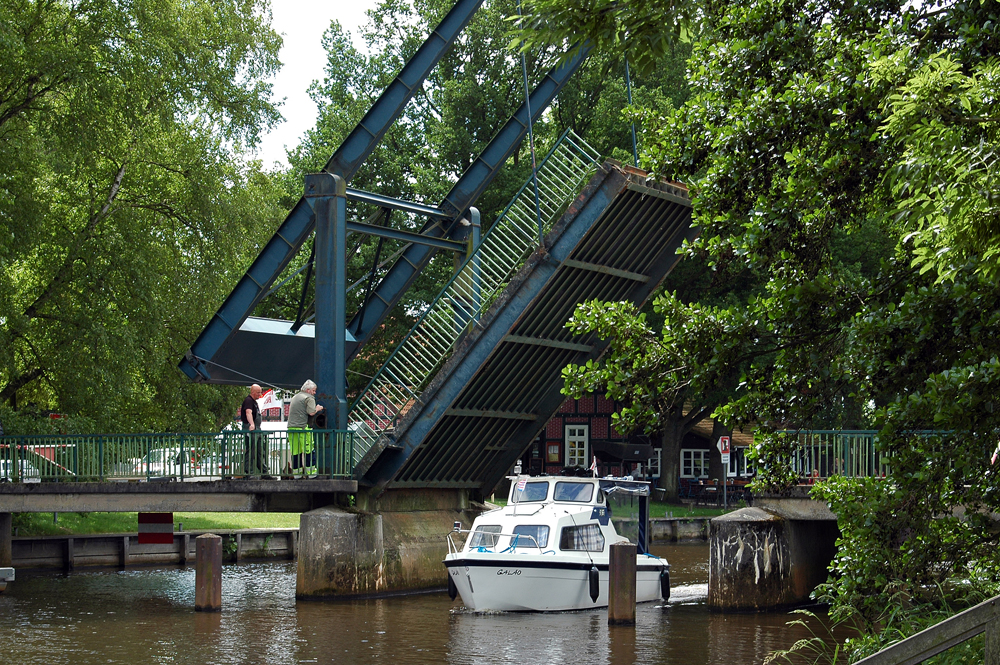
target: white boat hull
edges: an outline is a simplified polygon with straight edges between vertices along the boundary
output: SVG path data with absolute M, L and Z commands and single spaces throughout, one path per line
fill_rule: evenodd
M 565 611 L 606 607 L 608 603 L 608 557 L 594 558 L 593 564 L 585 558 L 581 560 L 557 560 L 552 556 L 518 554 L 504 555 L 490 554 L 488 558 L 468 552 L 449 554 L 445 560 L 448 572 L 467 608 L 477 611 Z M 668 569 L 666 560 L 640 555 L 637 559 L 636 588 L 637 603 L 661 599 L 660 572 Z M 595 602 L 590 596 L 589 571 L 592 565 L 597 565 L 599 578 L 599 594 Z

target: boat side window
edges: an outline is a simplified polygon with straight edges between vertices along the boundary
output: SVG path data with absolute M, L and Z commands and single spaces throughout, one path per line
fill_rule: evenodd
M 564 527 L 561 532 L 559 550 L 570 551 L 580 551 L 603 552 L 605 544 L 605 539 L 598 524 L 587 524 L 583 525 Z
M 556 482 L 554 496 L 554 501 L 579 502 L 585 502 L 589 503 L 592 500 L 594 487 L 594 483 L 570 482 Z
M 549 526 L 545 525 L 516 525 L 513 530 L 513 534 L 520 536 L 516 543 L 516 548 L 528 548 L 537 549 L 535 544 L 537 541 L 537 547 L 543 548 L 547 546 L 549 533 Z M 514 542 L 512 537 L 512 543 Z
M 549 482 L 545 481 L 537 481 L 533 482 L 526 482 L 525 486 L 523 490 L 518 490 L 516 486 L 512 489 L 512 495 L 511 502 L 522 503 L 543 501 L 547 498 Z
M 493 534 L 499 534 L 501 531 L 501 525 L 480 525 L 473 533 L 469 546 L 470 548 L 484 547 L 491 548 L 496 546 L 498 540 L 498 536 Z

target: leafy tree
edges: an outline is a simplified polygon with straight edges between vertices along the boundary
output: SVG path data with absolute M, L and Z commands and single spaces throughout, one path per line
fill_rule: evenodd
M 674 297 L 667 295 L 655 298 L 653 310 L 668 322 L 659 332 L 646 323 L 646 315 L 629 303 L 588 302 L 579 306 L 566 327 L 579 333 L 592 333 L 609 342 L 609 348 L 599 361 L 590 360 L 584 365 L 571 365 L 564 369 L 565 393 L 577 398 L 587 393 L 603 392 L 610 398 L 626 404 L 621 411 L 612 415 L 616 428 L 624 431 L 643 429 L 649 434 L 660 433 L 662 448 L 660 481 L 668 500 L 678 500 L 681 444 L 686 433 L 712 413 L 735 387 L 740 361 L 731 354 L 738 349 L 712 343 L 696 349 L 679 347 L 675 339 L 677 332 L 695 318 L 713 323 L 715 339 L 744 334 L 748 322 L 742 318 L 728 319 L 717 309 L 696 305 L 684 306 Z
M 758 422 L 759 489 L 780 490 L 796 478 L 789 465 L 790 440 L 781 430 L 836 427 L 881 429 L 877 446 L 891 473 L 885 480 L 831 482 L 818 490 L 840 515 L 843 538 L 830 583 L 821 591 L 841 613 L 852 614 L 874 628 L 902 596 L 913 602 L 932 600 L 934 589 L 996 588 L 998 539 L 986 516 L 1000 508 L 990 456 L 999 426 L 995 404 L 997 359 L 996 236 L 994 193 L 996 125 L 996 58 L 1000 45 L 996 4 L 956 1 L 925 5 L 878 1 L 845 3 L 832 0 L 753 0 L 747 3 L 703 3 L 698 14 L 702 31 L 688 64 L 691 97 L 673 112 L 645 112 L 645 163 L 659 174 L 687 182 L 694 196 L 695 218 L 703 233 L 686 251 L 720 272 L 760 275 L 764 287 L 742 307 L 730 307 L 721 317 L 747 322 L 740 335 L 718 338 L 716 311 L 666 319 L 671 346 L 664 358 L 698 358 L 698 351 L 716 342 L 719 356 L 743 361 L 739 390 L 716 414 L 734 424 Z M 690 362 L 688 376 L 669 375 L 657 389 L 668 394 L 688 385 L 711 385 L 713 366 Z M 555 32 L 592 38 L 604 28 L 554 12 Z M 573 0 L 545 0 L 562 8 L 579 6 Z M 639 11 L 630 18 L 654 29 Z M 629 2 L 615 6 L 615 12 L 629 12 Z
M 124 4 L 103 0 L 78 3 L 6 0 L 0 3 L 0 51 L 5 65 L 0 79 L 0 255 L 0 400 L 22 410 L 28 404 L 89 417 L 97 429 L 207 429 L 232 413 L 233 392 L 189 383 L 176 369 L 176 363 L 257 244 L 276 220 L 276 190 L 256 164 L 243 161 L 237 150 L 256 141 L 261 129 L 278 118 L 265 78 L 275 71 L 280 38 L 269 28 L 267 3 L 251 0 L 237 2 L 144 0 Z

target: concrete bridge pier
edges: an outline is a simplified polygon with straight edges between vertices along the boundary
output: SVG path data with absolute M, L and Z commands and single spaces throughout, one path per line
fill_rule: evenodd
M 303 513 L 300 519 L 296 594 L 299 599 L 349 598 L 442 588 L 447 585 L 447 574 L 442 562 L 447 551 L 447 535 L 457 520 L 469 529 L 475 517 L 486 508 L 469 500 L 468 489 L 390 489 L 376 499 L 363 492 L 357 493 L 354 507 L 328 506 Z
M 710 558 L 708 604 L 711 609 L 719 611 L 767 611 L 809 602 L 809 594 L 827 578 L 829 564 L 836 552 L 836 541 L 839 535 L 836 519 L 825 504 L 802 498 L 770 499 L 755 498 L 755 507 L 743 509 L 712 519 L 710 525 Z

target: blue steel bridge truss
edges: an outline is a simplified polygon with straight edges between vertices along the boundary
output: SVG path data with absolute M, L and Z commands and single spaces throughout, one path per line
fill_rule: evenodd
M 355 475 L 368 486 L 457 486 L 490 491 L 559 405 L 560 369 L 568 363 L 597 356 L 603 347 L 598 339 L 573 339 L 563 327 L 578 302 L 593 298 L 645 301 L 676 261 L 675 250 L 691 235 L 689 202 L 682 187 L 647 181 L 645 173 L 608 162 L 600 167 L 574 203 L 566 205 L 588 178 L 553 156 L 548 166 L 572 189 L 549 195 L 551 230 L 542 242 L 543 228 L 534 230 L 534 254 L 517 256 L 516 276 L 502 278 L 490 302 L 480 302 L 480 284 L 490 263 L 478 250 L 479 213 L 473 206 L 536 121 L 589 55 L 586 47 L 547 74 L 437 206 L 422 205 L 351 188 L 348 184 L 480 6 L 483 0 L 459 0 L 328 161 L 322 173 L 306 177 L 306 191 L 178 365 L 194 381 L 238 385 L 254 381 L 295 389 L 307 378 L 316 379 L 336 430 L 349 429 L 345 368 L 438 251 L 456 251 L 467 274 L 467 301 L 444 294 L 459 335 L 418 358 L 431 381 L 393 374 L 394 398 L 376 391 L 391 416 L 383 419 L 362 410 L 349 421 L 355 444 Z M 316 316 L 314 325 L 249 316 L 315 231 Z M 368 233 L 409 243 L 351 320 L 346 317 L 346 232 Z M 417 234 L 347 219 L 347 202 L 376 205 L 385 216 L 395 209 L 427 219 Z

